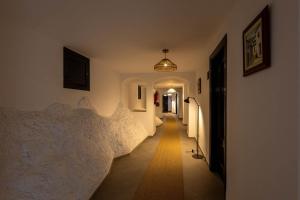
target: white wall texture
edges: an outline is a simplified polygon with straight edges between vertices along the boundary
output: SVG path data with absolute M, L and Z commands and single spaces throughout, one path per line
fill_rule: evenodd
M 128 101 L 129 99 L 128 105 L 131 110 L 139 110 L 141 111 L 146 110 L 146 88 L 147 87 L 143 86 L 143 83 L 139 81 L 133 81 L 135 82 L 131 82 L 128 86 L 129 86 L 128 91 L 130 95 Z M 138 99 L 138 88 L 139 84 L 141 87 L 141 99 Z
M 226 196 L 228 200 L 261 200 L 270 199 L 274 200 L 291 199 L 297 199 L 297 179 L 295 175 L 297 171 L 297 137 L 298 127 L 297 123 L 298 115 L 296 106 L 300 100 L 296 91 L 299 92 L 298 45 L 295 38 L 299 37 L 298 31 L 297 0 L 284 1 L 280 0 L 242 0 L 236 2 L 235 7 L 231 10 L 217 34 L 213 36 L 208 44 L 206 58 L 199 70 L 197 76 L 202 78 L 202 93 L 199 97 L 203 114 L 204 128 L 202 135 L 201 148 L 205 150 L 208 158 L 209 142 L 209 82 L 205 79 L 209 64 L 208 57 L 227 32 L 228 39 L 227 87 L 227 121 L 227 191 Z M 243 77 L 242 32 L 246 27 L 267 4 L 271 5 L 272 59 L 272 67 L 247 77 Z
M 60 102 L 75 105 L 82 96 L 88 96 L 100 114 L 106 116 L 111 115 L 119 102 L 120 94 L 120 81 L 119 74 L 102 65 L 100 61 L 92 58 L 90 59 L 91 73 L 91 92 L 63 88 L 63 48 L 64 44 L 49 38 L 33 30 L 24 28 L 20 26 L 6 25 L 0 33 L 0 42 L 2 46 L 0 50 L 1 69 L 0 78 L 0 106 L 5 106 L 14 107 L 25 110 L 39 110 L 54 102 Z
M 189 84 L 189 80 L 194 80 L 194 73 L 182 72 L 177 73 L 137 73 L 121 74 L 121 101 L 124 105 L 128 105 L 128 98 L 129 100 L 128 92 L 129 82 L 139 80 L 144 82 L 147 88 L 147 108 L 146 112 L 133 112 L 133 114 L 136 118 L 136 119 L 142 123 L 150 135 L 154 135 L 156 130 L 155 121 L 155 107 L 153 102 L 154 88 L 156 82 L 163 80 L 176 79 L 186 81 L 184 84 L 183 94 L 184 98 L 188 96 L 194 96 L 194 84 Z M 183 123 L 187 124 L 188 120 L 188 105 L 184 105 Z

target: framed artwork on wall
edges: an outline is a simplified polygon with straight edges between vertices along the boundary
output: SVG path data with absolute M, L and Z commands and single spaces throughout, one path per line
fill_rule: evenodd
M 247 27 L 243 32 L 243 75 L 246 76 L 266 68 L 270 67 L 271 58 L 270 53 L 271 55 L 270 40 L 270 19 L 269 6 L 266 6 L 262 11 Z
M 198 94 L 201 94 L 201 78 L 199 78 L 198 81 Z

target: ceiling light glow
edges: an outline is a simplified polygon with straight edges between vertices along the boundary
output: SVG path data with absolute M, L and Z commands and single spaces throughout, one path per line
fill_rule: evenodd
M 155 71 L 164 72 L 169 72 L 176 71 L 177 69 L 177 65 L 167 58 L 166 59 L 166 55 L 169 51 L 168 49 L 164 49 L 161 51 L 165 54 L 165 58 L 163 58 L 160 62 L 155 65 L 154 64 L 154 69 Z

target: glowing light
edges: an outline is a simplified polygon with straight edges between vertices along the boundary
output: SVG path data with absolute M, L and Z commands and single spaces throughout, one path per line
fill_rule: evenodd
M 165 55 L 165 56 L 160 62 L 155 65 L 154 64 L 154 69 L 155 71 L 166 72 L 172 72 L 177 70 L 177 65 L 170 60 L 166 57 L 166 53 L 170 52 L 169 51 L 168 49 L 164 49 L 162 50 Z
M 171 88 L 166 92 L 171 93 L 176 93 L 176 90 L 172 88 Z

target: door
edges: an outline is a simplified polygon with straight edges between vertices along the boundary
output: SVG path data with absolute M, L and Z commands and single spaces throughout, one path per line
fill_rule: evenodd
M 169 108 L 168 103 L 169 99 L 168 96 L 163 96 L 163 103 L 162 110 L 163 108 L 162 112 L 165 113 L 169 111 L 169 110 L 168 106 Z
M 210 151 L 210 170 L 217 172 L 225 183 L 226 177 L 226 60 L 226 56 L 227 42 L 226 35 L 214 52 L 210 58 L 210 117 L 211 115 L 210 124 L 210 134 L 211 138 Z
M 176 115 L 178 115 L 178 93 L 176 93 L 175 98 L 175 103 L 176 101 L 175 105 L 176 111 Z

